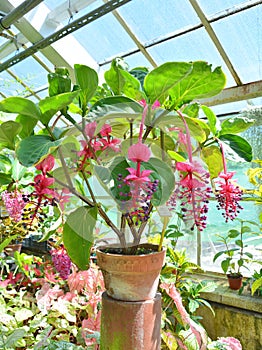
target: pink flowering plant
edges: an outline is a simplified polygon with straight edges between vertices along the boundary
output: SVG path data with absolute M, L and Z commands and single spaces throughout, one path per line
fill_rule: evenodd
M 13 149 L 19 162 L 26 167 L 36 166 L 37 174 L 31 184 L 31 190 L 21 195 L 30 208 L 29 216 L 32 220 L 41 217 L 45 206 L 54 206 L 54 216 L 61 219 L 63 245 L 71 259 L 82 269 L 86 269 L 89 263 L 89 254 L 95 239 L 94 233 L 99 219 L 114 233 L 126 254 L 136 251 L 152 215 L 157 209 L 164 222 L 159 249 L 161 249 L 166 227 L 173 209 L 181 210 L 185 224 L 192 230 L 202 231 L 206 226 L 209 199 L 214 192 L 226 219 L 234 219 L 240 209 L 241 191 L 235 189 L 231 175 L 227 174 L 224 165 L 226 156 L 239 160 L 252 161 L 252 151 L 250 145 L 238 134 L 252 125 L 253 121 L 238 117 L 220 122 L 209 107 L 201 105 L 201 99 L 216 95 L 225 87 L 226 78 L 220 67 L 215 68 L 203 61 L 189 62 L 168 62 L 150 71 L 142 67 L 131 70 L 123 66 L 121 59 L 116 59 L 104 76 L 106 82 L 99 87 L 97 74 L 91 67 L 75 64 L 74 69 L 76 85 L 73 85 L 67 70 L 60 68 L 48 76 L 49 86 L 49 96 L 37 103 L 23 97 L 10 97 L 0 101 L 0 110 L 6 113 L 16 113 L 18 118 L 0 124 L 0 128 L 8 137 L 8 143 L 0 132 L 0 147 Z M 113 208 L 109 208 L 103 190 L 114 202 Z M 119 218 L 110 215 L 115 206 Z M 216 189 L 212 184 L 219 177 Z

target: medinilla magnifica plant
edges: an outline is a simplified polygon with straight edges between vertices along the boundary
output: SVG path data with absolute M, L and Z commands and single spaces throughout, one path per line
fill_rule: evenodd
M 29 190 L 23 189 L 24 201 L 31 209 L 28 215 L 33 220 L 43 213 L 45 206 L 54 206 L 54 215 L 61 218 L 63 244 L 72 260 L 82 269 L 86 269 L 89 261 L 89 253 L 95 239 L 95 229 L 99 219 L 116 235 L 125 253 L 135 252 L 153 212 L 157 210 L 163 222 L 162 236 L 159 244 L 161 248 L 166 227 L 173 209 L 181 210 L 185 224 L 192 230 L 202 231 L 206 226 L 209 199 L 214 191 L 227 221 L 234 218 L 240 209 L 241 192 L 232 178 L 234 174 L 228 174 L 225 167 L 225 156 L 230 155 L 231 159 L 252 161 L 252 150 L 247 141 L 238 134 L 253 124 L 252 120 L 239 117 L 231 118 L 220 122 L 211 109 L 200 104 L 201 99 L 216 95 L 224 88 L 226 80 L 220 66 L 212 70 L 211 65 L 203 61 L 189 62 L 168 62 L 150 71 L 141 67 L 129 70 L 120 59 L 116 59 L 104 76 L 105 82 L 99 86 L 97 72 L 90 67 L 78 64 L 74 66 L 75 77 L 69 77 L 68 69 L 60 68 L 48 76 L 49 96 L 35 104 L 30 98 L 10 97 L 0 101 L 0 110 L 17 116 L 0 124 L 0 147 L 13 149 L 19 162 L 26 167 L 36 166 L 38 172 Z M 112 198 L 118 213 L 117 219 L 111 215 L 112 209 L 108 209 L 108 195 Z M 10 190 L 22 191 L 17 182 Z M 217 189 L 211 185 L 219 177 Z M 219 191 L 223 191 L 223 195 L 219 197 Z

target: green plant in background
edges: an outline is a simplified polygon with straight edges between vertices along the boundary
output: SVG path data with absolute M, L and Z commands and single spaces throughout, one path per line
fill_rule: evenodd
M 0 278 L 0 349 L 6 350 L 23 348 L 28 350 L 61 349 L 98 349 L 101 305 L 101 294 L 104 289 L 101 273 L 94 264 L 88 271 L 80 271 L 74 270 L 69 276 L 67 281 L 63 280 L 56 271 L 51 261 L 25 254 L 15 253 L 16 268 L 12 271 L 2 270 Z
M 202 271 L 198 265 L 190 261 L 186 254 L 186 250 L 178 251 L 167 247 L 167 256 L 166 263 L 161 272 L 161 282 L 160 286 L 162 295 L 162 343 L 162 349 L 178 349 L 179 339 L 187 338 L 187 336 L 184 332 L 184 323 L 181 314 L 181 310 L 177 309 L 174 299 L 168 293 L 166 289 L 167 287 L 172 285 L 179 293 L 183 301 L 183 306 L 193 322 L 199 323 L 200 317 L 195 315 L 197 310 L 201 305 L 209 308 L 213 312 L 212 308 L 208 302 L 201 297 L 201 292 L 210 292 L 215 290 L 216 284 L 210 281 L 201 281 L 201 282 L 192 280 L 193 273 Z M 189 336 L 188 343 L 196 349 L 195 338 Z M 199 330 L 202 326 L 199 324 Z
M 259 230 L 259 226 L 256 222 L 252 221 L 239 219 L 237 218 L 240 224 L 240 229 L 230 229 L 227 234 L 223 236 L 218 234 L 217 233 L 218 240 L 217 241 L 223 245 L 224 249 L 218 252 L 214 255 L 213 262 L 215 262 L 218 258 L 222 257 L 221 266 L 222 269 L 225 274 L 229 274 L 235 276 L 242 276 L 242 270 L 245 269 L 249 270 L 250 265 L 253 261 L 253 255 L 249 250 L 248 243 L 244 241 L 249 237 L 254 236 L 258 236 L 261 234 Z M 252 227 L 258 229 L 257 231 L 253 231 Z
M 260 166 L 257 167 L 248 169 L 247 174 L 249 178 L 250 183 L 253 185 L 254 185 L 255 189 L 253 190 L 248 190 L 247 193 L 255 196 L 255 202 L 257 205 L 261 205 L 262 203 L 262 160 L 254 160 L 253 162 Z M 259 216 L 260 221 L 262 224 L 262 211 L 261 209 Z
M 244 281 L 242 286 L 239 291 L 239 294 L 243 294 L 242 293 L 245 288 L 250 291 L 252 296 L 262 296 L 262 269 L 261 267 L 260 271 L 254 271 L 251 277 L 248 278 Z

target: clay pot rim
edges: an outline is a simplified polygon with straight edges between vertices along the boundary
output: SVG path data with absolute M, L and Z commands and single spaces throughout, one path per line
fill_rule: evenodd
M 128 258 L 129 259 L 136 259 L 143 258 L 146 256 L 151 256 L 155 254 L 164 253 L 166 252 L 166 250 L 163 246 L 162 248 L 159 252 L 158 249 L 158 245 L 154 244 L 146 243 L 142 243 L 144 244 L 140 244 L 137 246 L 144 248 L 152 248 L 152 251 L 148 253 L 144 254 L 130 255 L 132 254 L 126 254 L 118 253 L 120 254 L 115 253 L 105 252 L 103 250 L 112 248 L 123 248 L 116 244 L 112 244 L 100 246 L 97 247 L 96 250 L 100 254 L 106 255 L 109 256 L 109 255 L 113 258 L 124 259 Z M 132 247 L 132 245 L 127 245 L 130 247 Z
M 243 275 L 242 274 L 230 273 L 226 275 L 228 276 L 227 277 L 231 279 L 239 279 L 243 278 Z

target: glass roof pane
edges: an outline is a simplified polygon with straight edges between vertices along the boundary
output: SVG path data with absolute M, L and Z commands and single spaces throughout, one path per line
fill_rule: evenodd
M 141 7 L 141 1 L 137 0 L 133 0 L 125 6 L 120 8 L 119 12 L 129 25 L 134 33 L 142 43 L 146 42 L 182 28 L 199 23 L 199 19 L 188 1 L 180 1 L 179 3 L 173 0 L 143 0 L 143 10 Z
M 100 18 L 75 32 L 74 36 L 91 55 L 98 62 L 104 61 L 115 56 L 119 56 L 119 54 L 127 51 L 136 47 L 133 41 L 120 24 L 111 13 Z
M 258 6 L 234 15 L 217 22 L 213 23 L 213 27 L 221 43 L 228 55 L 233 65 L 237 71 L 243 83 L 246 83 L 262 79 L 262 6 Z
M 27 59 L 11 67 L 9 70 L 19 77 L 19 79 L 25 83 L 30 89 L 35 90 L 39 89 L 43 84 L 47 84 L 47 71 L 41 67 L 41 65 L 35 61 L 32 57 L 28 57 Z M 15 78 L 11 77 L 12 84 L 10 86 L 8 95 L 14 96 L 20 94 L 18 95 L 23 95 L 28 93 L 27 89 L 20 84 L 15 82 Z M 1 71 L 0 78 L 5 80 L 9 86 L 10 78 L 6 73 Z M 0 90 L 4 93 L 6 92 Z
M 167 42 L 165 42 L 149 49 L 150 54 L 155 58 L 158 64 L 164 63 L 166 61 L 193 61 L 202 60 L 212 64 L 213 69 L 214 67 L 221 66 L 223 70 L 227 77 L 227 86 L 231 86 L 236 85 L 231 75 L 211 40 L 203 28 L 202 28 L 186 34 L 182 36 L 177 37 Z

